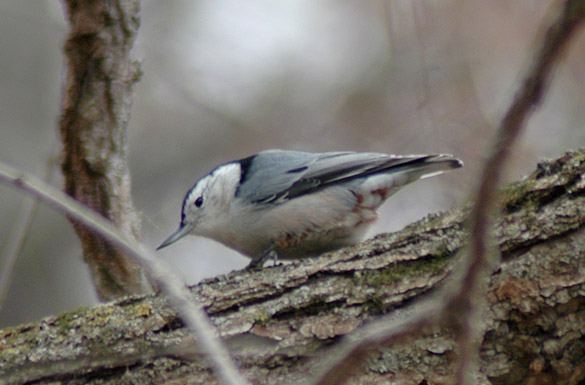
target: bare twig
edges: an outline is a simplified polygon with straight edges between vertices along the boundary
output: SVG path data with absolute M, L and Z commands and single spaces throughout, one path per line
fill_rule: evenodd
M 29 193 L 58 211 L 76 220 L 106 239 L 135 261 L 148 270 L 158 284 L 201 344 L 217 374 L 224 384 L 237 385 L 247 384 L 229 358 L 228 352 L 218 338 L 212 325 L 201 307 L 190 294 L 180 279 L 167 266 L 142 244 L 130 239 L 119 231 L 110 221 L 72 199 L 54 188 L 31 176 L 10 167 L 0 162 L 0 181 L 14 186 Z
M 423 327 L 443 321 L 451 322 L 459 344 L 459 363 L 456 376 L 458 384 L 472 384 L 470 366 L 476 362 L 477 350 L 478 322 L 473 322 L 480 309 L 475 299 L 479 297 L 482 279 L 490 270 L 499 258 L 489 258 L 490 254 L 488 235 L 492 224 L 490 213 L 495 203 L 495 192 L 500 184 L 505 165 L 514 144 L 520 133 L 529 114 L 540 102 L 552 77 L 555 66 L 572 36 L 585 19 L 585 0 L 572 0 L 565 3 L 562 10 L 547 31 L 532 60 L 526 76 L 512 104 L 503 119 L 492 147 L 492 152 L 483 169 L 474 207 L 470 215 L 471 236 L 466 268 L 460 280 L 454 283 L 452 289 L 439 306 L 442 310 L 440 317 L 435 317 L 435 313 L 430 309 L 424 309 L 397 324 L 391 323 L 373 334 L 364 336 L 343 349 L 336 349 L 335 355 L 327 369 L 314 383 L 318 385 L 343 383 L 349 372 L 361 364 L 372 350 L 419 330 Z M 371 338 L 375 334 L 377 338 Z
M 32 200 L 26 199 L 22 204 L 12 225 L 7 244 L 3 248 L 2 257 L 0 261 L 2 261 L 2 266 L 0 272 L 0 309 L 2 308 L 7 297 L 8 290 L 12 281 L 12 275 L 17 258 L 21 251 L 31 226 L 38 207 L 38 200 Z
M 0 273 L 0 311 L 5 302 L 10 285 L 12 281 L 12 275 L 16 261 L 22 249 L 38 208 L 38 200 L 27 200 L 22 203 L 14 223 L 6 245 L 4 246 L 1 260 L 2 266 Z M 56 158 L 50 157 L 46 164 L 44 181 L 48 184 L 53 174 L 57 164 Z
M 481 322 L 476 322 L 479 310 L 476 298 L 482 298 L 481 282 L 483 278 L 499 260 L 499 254 L 493 252 L 489 244 L 489 236 L 492 223 L 490 215 L 495 203 L 496 190 L 500 184 L 510 153 L 530 114 L 543 98 L 552 77 L 554 69 L 572 36 L 585 19 L 585 0 L 574 0 L 565 2 L 562 10 L 548 29 L 544 38 L 538 47 L 522 84 L 502 121 L 491 149 L 492 153 L 487 160 L 480 176 L 480 184 L 477 192 L 475 204 L 470 214 L 471 234 L 467 269 L 461 282 L 461 287 L 445 309 L 447 315 L 455 321 L 460 358 L 457 373 L 457 384 L 472 384 L 470 365 L 477 361 L 479 326 Z

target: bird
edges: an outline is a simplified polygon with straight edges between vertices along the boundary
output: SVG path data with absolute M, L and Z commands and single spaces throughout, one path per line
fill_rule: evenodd
M 368 229 L 378 218 L 377 209 L 391 196 L 403 187 L 417 180 L 437 175 L 463 166 L 463 161 L 448 154 L 397 155 L 369 152 L 331 152 L 317 153 L 283 150 L 266 150 L 254 155 L 222 164 L 197 181 L 184 197 L 179 228 L 163 241 L 157 250 L 167 247 L 189 234 L 207 237 L 237 251 L 251 260 L 247 269 L 261 268 L 268 258 L 289 260 L 301 259 L 355 244 L 363 240 Z

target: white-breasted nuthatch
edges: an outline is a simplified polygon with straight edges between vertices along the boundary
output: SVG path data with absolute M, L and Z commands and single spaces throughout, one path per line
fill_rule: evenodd
M 377 218 L 376 210 L 388 198 L 409 183 L 462 166 L 462 161 L 448 154 L 399 156 L 374 153 L 340 152 L 314 153 L 278 150 L 268 150 L 252 156 L 220 165 L 201 179 L 189 190 L 184 199 L 179 229 L 166 239 L 157 250 L 170 245 L 188 234 L 199 235 L 213 239 L 251 258 L 250 267 L 259 266 L 270 255 L 285 259 L 294 259 L 312 256 L 361 241 L 367 229 Z

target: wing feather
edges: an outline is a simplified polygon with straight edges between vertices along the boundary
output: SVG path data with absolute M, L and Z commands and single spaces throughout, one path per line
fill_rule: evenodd
M 459 167 L 461 162 L 449 155 L 426 155 L 394 156 L 378 153 L 334 152 L 318 154 L 292 151 L 269 150 L 260 153 L 252 158 L 245 158 L 246 170 L 242 177 L 240 187 L 236 193 L 237 197 L 257 203 L 268 204 L 275 204 L 320 190 L 335 184 L 346 182 L 378 173 L 390 173 L 408 170 L 419 170 L 433 166 L 438 170 Z M 437 166 L 438 162 L 444 165 Z

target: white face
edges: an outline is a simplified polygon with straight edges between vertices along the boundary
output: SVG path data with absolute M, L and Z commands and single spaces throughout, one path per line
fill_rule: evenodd
M 177 241 L 186 235 L 191 234 L 203 235 L 214 238 L 214 233 L 220 225 L 229 220 L 229 212 L 230 206 L 234 199 L 236 190 L 240 179 L 241 168 L 239 163 L 230 163 L 219 167 L 197 182 L 193 188 L 188 192 L 183 202 L 180 228 L 162 243 L 159 249 L 167 246 Z
M 184 199 L 182 208 L 181 219 L 181 226 L 189 224 L 196 225 L 208 205 L 210 183 L 212 183 L 213 175 L 207 175 L 196 183 L 196 184 L 187 194 Z
M 239 163 L 230 163 L 219 167 L 197 182 L 195 186 L 187 194 L 183 203 L 181 223 L 181 227 L 186 226 L 190 226 L 194 229 L 190 233 L 206 235 L 207 232 L 214 227 L 217 217 L 227 213 L 234 198 L 236 189 L 239 182 L 241 169 Z

